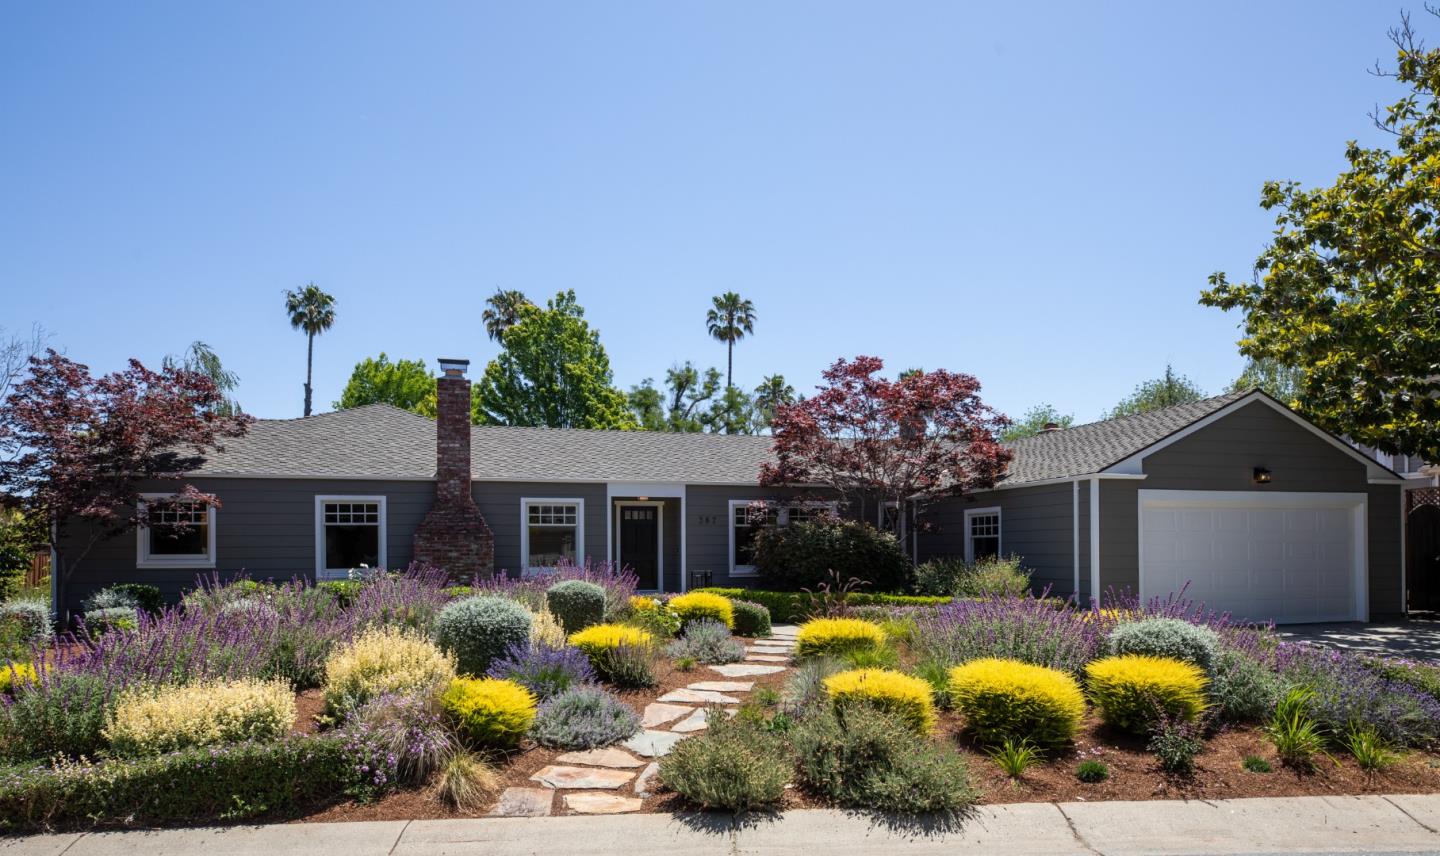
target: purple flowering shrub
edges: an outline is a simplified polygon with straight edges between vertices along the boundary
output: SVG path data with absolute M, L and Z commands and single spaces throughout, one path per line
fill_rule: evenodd
M 1440 734 L 1440 701 L 1402 682 L 1388 679 L 1368 666 L 1361 657 L 1308 644 L 1281 642 L 1275 653 L 1275 664 L 1283 680 L 1290 685 L 1308 687 L 1313 693 L 1308 705 L 1308 714 L 1338 738 L 1353 725 L 1369 726 L 1390 745 L 1413 747 L 1431 745 Z
M 338 732 L 352 781 L 348 793 L 362 800 L 374 798 L 402 784 L 424 782 L 457 752 L 458 746 L 444 722 L 435 699 L 417 696 L 382 695 L 368 702 L 354 714 Z
M 1011 659 L 1077 674 L 1103 651 L 1106 626 L 1086 612 L 1062 608 L 1047 600 L 1028 597 L 1003 597 L 983 600 L 962 600 L 914 614 L 915 628 L 913 647 L 923 660 L 955 665 L 974 659 L 988 657 Z
M 491 663 L 486 675 L 493 678 L 511 680 L 527 688 L 542 702 L 572 687 L 596 683 L 597 677 L 588 656 L 578 648 L 567 646 L 556 649 L 543 646 L 532 647 L 528 644 L 515 644 L 508 647 L 504 655 Z
M 532 731 L 535 738 L 541 745 L 570 749 L 588 749 L 606 746 L 632 736 L 640 729 L 640 718 L 628 705 L 610 693 L 596 686 L 576 686 L 559 694 L 540 705 Z
M 494 594 L 513 599 L 523 604 L 534 613 L 546 608 L 546 591 L 557 583 L 570 580 L 591 582 L 604 588 L 606 593 L 605 621 L 613 621 L 629 612 L 629 598 L 634 595 L 639 581 L 633 572 L 612 562 L 587 562 L 580 564 L 563 560 L 554 568 L 513 576 L 504 570 L 490 578 L 476 578 L 471 586 L 475 594 Z

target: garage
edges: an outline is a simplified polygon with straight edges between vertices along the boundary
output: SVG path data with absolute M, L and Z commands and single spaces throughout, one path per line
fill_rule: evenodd
M 1157 490 L 1139 490 L 1139 586 L 1141 598 L 1166 595 L 1188 585 L 1186 596 L 1242 620 L 1296 623 L 1366 620 L 1366 493 Z

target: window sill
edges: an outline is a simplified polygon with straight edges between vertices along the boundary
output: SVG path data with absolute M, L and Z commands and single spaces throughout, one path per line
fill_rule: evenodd
M 136 562 L 136 569 L 213 569 L 217 566 L 215 560 L 202 557 L 169 559 L 163 560 L 149 559 Z
M 752 567 L 748 568 L 740 567 L 736 567 L 731 570 L 728 576 L 733 579 L 738 578 L 753 578 L 758 576 L 758 572 Z

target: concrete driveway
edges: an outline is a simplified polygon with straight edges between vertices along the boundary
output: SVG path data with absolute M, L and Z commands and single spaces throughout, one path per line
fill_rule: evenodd
M 1291 641 L 1304 641 L 1333 648 L 1440 663 L 1440 620 L 1416 619 L 1398 622 L 1374 623 L 1351 622 L 1330 624 L 1286 625 L 1277 627 L 1278 636 Z

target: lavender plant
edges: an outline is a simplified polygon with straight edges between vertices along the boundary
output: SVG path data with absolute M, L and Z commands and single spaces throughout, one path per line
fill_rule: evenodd
M 1013 659 L 1079 674 L 1085 665 L 1103 651 L 1107 627 L 1090 617 L 1090 613 L 1060 608 L 1045 600 L 1026 597 L 959 601 L 914 615 L 916 628 L 913 647 L 920 658 L 953 665 L 984 657 Z
M 593 684 L 597 679 L 587 654 L 574 647 L 567 646 L 556 649 L 545 647 L 533 647 L 527 644 L 510 645 L 502 657 L 492 662 L 487 672 L 489 677 L 512 680 L 527 688 L 543 701 L 576 686 Z
M 536 740 L 546 746 L 570 749 L 587 749 L 605 746 L 630 737 L 639 730 L 639 718 L 634 711 L 613 695 L 595 686 L 577 686 L 546 701 L 539 708 L 532 731 Z
M 638 577 L 628 569 L 611 562 L 577 564 L 567 560 L 562 560 L 554 569 L 515 576 L 502 572 L 490 578 L 476 578 L 471 586 L 475 594 L 495 594 L 519 601 L 534 612 L 546 607 L 546 590 L 559 582 L 576 580 L 594 583 L 605 589 L 605 621 L 614 621 L 624 616 L 629 610 L 630 597 L 634 595 L 638 584 Z
M 706 619 L 691 622 L 686 625 L 681 638 L 666 646 L 665 653 L 673 659 L 689 658 L 700 664 L 720 664 L 737 662 L 745 658 L 745 646 L 734 638 L 727 627 L 721 622 Z
M 1311 692 L 1307 707 L 1310 716 L 1331 734 L 1344 734 L 1355 722 L 1370 725 L 1380 738 L 1391 745 L 1413 747 L 1431 745 L 1440 735 L 1440 701 L 1402 682 L 1388 679 L 1369 668 L 1359 656 L 1302 643 L 1280 643 L 1275 655 L 1278 672 L 1288 685 L 1308 688 Z

